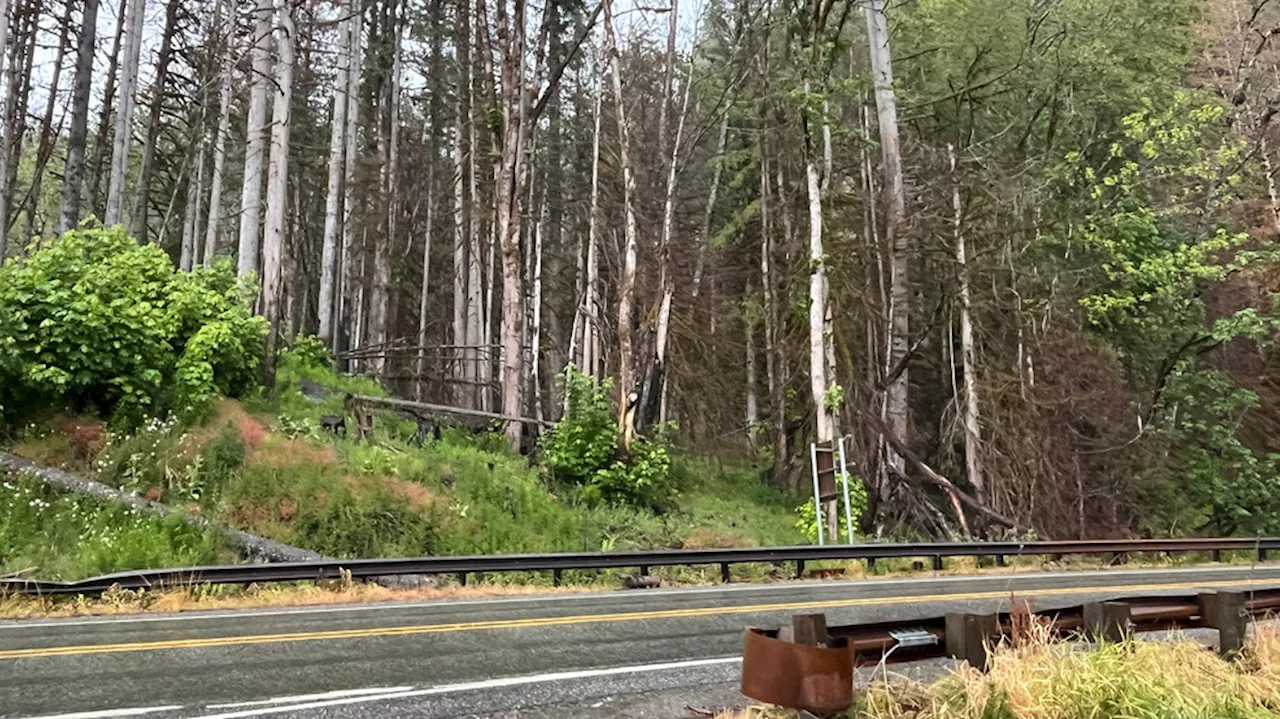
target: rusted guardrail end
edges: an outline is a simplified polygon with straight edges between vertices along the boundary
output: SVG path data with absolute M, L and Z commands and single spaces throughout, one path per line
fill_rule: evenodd
M 780 638 L 763 629 L 749 628 L 745 633 L 741 692 L 746 696 L 766 703 L 823 715 L 846 710 L 853 704 L 853 654 L 844 638 L 832 640 L 826 634 L 825 618 L 820 615 L 802 615 L 795 618 L 794 628 L 789 633 L 796 641 L 789 641 L 785 628 Z

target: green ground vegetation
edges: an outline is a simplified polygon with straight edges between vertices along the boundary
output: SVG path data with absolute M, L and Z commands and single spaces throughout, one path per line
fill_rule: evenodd
M 569 445 L 552 432 L 544 442 L 540 463 L 510 451 L 498 432 L 453 427 L 419 445 L 413 440 L 418 425 L 391 412 L 376 412 L 371 442 L 321 431 L 320 416 L 343 414 L 345 393 L 382 394 L 377 385 L 367 379 L 335 376 L 313 343 L 304 341 L 281 357 L 274 394 L 254 394 L 242 402 L 222 399 L 194 418 L 145 421 L 132 428 L 115 430 L 92 418 L 56 415 L 28 428 L 10 448 L 34 460 L 71 469 L 102 482 L 265 537 L 340 558 L 796 544 L 804 539 L 793 509 L 800 501 L 767 487 L 756 468 L 689 456 L 656 441 L 644 451 L 647 464 L 619 460 L 612 446 L 578 476 L 564 471 Z M 73 550 L 54 544 L 46 554 L 34 554 L 37 534 L 14 536 L 12 552 L 42 577 Z M 596 443 L 617 435 L 612 425 L 591 428 L 591 414 L 574 414 L 561 426 Z M 140 555 L 150 567 L 209 560 L 209 551 L 185 553 Z M 307 396 L 301 389 L 304 380 L 326 389 L 325 397 Z M 79 575 L 101 562 L 53 572 L 59 576 Z M 521 581 L 549 581 L 549 577 L 509 577 Z M 104 515 L 103 523 L 127 518 Z

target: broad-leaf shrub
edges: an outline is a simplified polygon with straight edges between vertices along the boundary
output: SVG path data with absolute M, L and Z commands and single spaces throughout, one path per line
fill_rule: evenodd
M 176 271 L 165 251 L 152 245 L 140 245 L 120 228 L 83 227 L 33 247 L 27 257 L 12 259 L 0 269 L 0 411 L 11 415 L 29 406 L 58 401 L 115 412 L 127 422 L 136 422 L 146 415 L 172 410 L 185 414 L 202 411 L 217 394 L 236 396 L 256 383 L 256 370 L 265 350 L 266 322 L 252 314 L 253 287 L 239 281 L 227 261 L 189 272 Z
M 625 457 L 618 451 L 618 425 L 614 417 L 612 401 L 612 380 L 592 378 L 571 366 L 560 376 L 568 410 L 563 419 L 544 436 L 541 443 L 541 458 L 557 479 L 576 486 L 580 498 L 591 504 L 632 504 L 659 508 L 674 496 L 675 490 L 670 475 L 671 460 L 663 437 L 635 439 Z

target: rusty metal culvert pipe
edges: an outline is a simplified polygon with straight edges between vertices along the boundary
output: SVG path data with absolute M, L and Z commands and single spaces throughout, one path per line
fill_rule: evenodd
M 830 647 L 807 646 L 780 640 L 761 629 L 751 628 L 745 632 L 741 692 L 746 696 L 762 702 L 823 715 L 847 710 L 853 703 L 853 654 L 844 638 L 833 639 Z

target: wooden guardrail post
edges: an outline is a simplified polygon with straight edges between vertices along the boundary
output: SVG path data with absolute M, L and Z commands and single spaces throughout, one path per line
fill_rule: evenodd
M 1090 602 L 1083 606 L 1083 619 L 1086 637 L 1094 642 L 1119 643 L 1128 638 L 1132 614 L 1130 605 L 1123 602 Z
M 1216 609 L 1216 622 L 1219 635 L 1219 652 L 1224 656 L 1234 656 L 1242 650 L 1247 636 L 1248 616 L 1245 607 L 1244 593 L 1236 591 L 1217 592 Z
M 989 657 L 989 649 L 1001 636 L 998 616 L 994 614 L 974 614 L 954 612 L 945 614 L 945 648 L 948 656 L 967 661 L 972 666 L 980 670 L 986 670 Z

